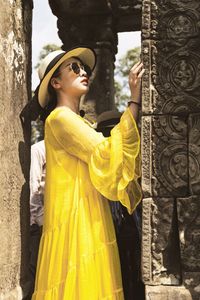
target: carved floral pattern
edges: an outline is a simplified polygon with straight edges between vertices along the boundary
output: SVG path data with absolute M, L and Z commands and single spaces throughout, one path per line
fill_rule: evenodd
M 145 143 L 142 143 L 142 157 L 148 161 L 142 164 L 142 186 L 144 194 L 147 197 L 152 195 L 162 197 L 178 196 L 187 194 L 188 186 L 188 168 L 187 135 L 187 124 L 185 118 L 175 116 L 165 115 L 164 116 L 144 117 L 142 119 L 142 137 L 145 137 Z
M 199 53 L 200 19 L 200 1 L 163 1 L 159 0 L 153 1 L 144 0 L 143 11 L 143 25 L 142 29 L 143 45 L 143 58 L 145 66 L 150 72 L 148 81 L 144 80 L 145 82 L 143 94 L 143 109 L 144 113 L 168 113 L 171 109 L 167 107 L 172 100 L 174 112 L 180 112 L 186 115 L 192 112 L 196 112 L 196 107 L 200 107 L 200 57 Z M 145 54 L 145 49 L 148 49 L 148 54 Z M 192 99 L 192 105 L 190 105 L 190 99 Z M 184 105 L 184 108 L 178 107 Z M 147 94 L 149 89 L 150 95 Z
M 189 183 L 190 193 L 193 195 L 200 195 L 200 114 L 198 113 L 196 114 L 191 114 L 189 120 Z
M 151 235 L 151 265 L 149 269 L 151 284 L 174 284 L 167 282 L 168 267 L 175 265 L 169 259 L 167 267 L 164 258 L 169 249 L 167 243 L 166 237 L 170 235 L 168 229 L 172 228 L 173 232 L 179 229 L 179 234 L 173 235 L 174 250 L 180 252 L 181 265 L 183 284 L 191 291 L 192 299 L 199 299 L 200 291 L 199 279 L 200 269 L 200 206 L 199 196 L 200 192 L 200 69 L 199 41 L 200 33 L 200 0 L 143 0 L 143 24 L 142 29 L 143 47 L 142 51 L 144 66 L 148 71 L 143 78 L 143 99 L 142 108 L 143 112 L 142 135 L 142 153 L 143 157 L 142 176 L 142 185 L 145 197 L 153 197 L 152 205 L 147 208 L 151 211 L 142 211 L 147 225 L 147 216 L 151 215 L 151 233 L 144 227 L 143 235 Z M 163 197 L 180 197 L 181 192 L 183 197 L 174 202 L 172 218 L 172 211 L 167 204 L 168 199 L 163 203 Z M 173 299 L 181 298 L 181 293 L 177 291 L 177 296 Z M 179 275 L 173 279 L 179 280 Z M 164 295 L 161 291 L 160 298 Z
M 181 261 L 182 267 L 184 271 L 196 272 L 200 272 L 200 229 L 200 201 L 199 196 L 192 196 L 188 198 L 179 198 L 177 206 L 178 208 L 179 236 L 180 234 L 181 257 Z
M 178 245 L 178 241 L 174 227 L 176 223 L 176 216 L 175 212 L 174 199 L 170 198 L 149 198 L 143 200 L 143 229 L 146 233 L 143 237 L 143 279 L 146 284 L 167 284 L 180 285 L 180 261 Z M 173 248 L 173 256 L 170 254 Z

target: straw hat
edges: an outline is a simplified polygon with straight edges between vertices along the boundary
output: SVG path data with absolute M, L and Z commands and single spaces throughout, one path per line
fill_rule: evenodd
M 37 89 L 38 100 L 41 107 L 45 107 L 50 99 L 50 94 L 49 96 L 48 88 L 49 82 L 53 74 L 60 65 L 66 60 L 72 57 L 76 57 L 80 59 L 83 63 L 87 65 L 93 70 L 95 66 L 96 62 L 96 55 L 93 49 L 87 47 L 83 47 L 79 46 L 81 47 L 76 47 L 68 51 L 57 50 L 50 53 L 43 59 L 38 70 L 38 74 L 40 79 L 40 83 Z

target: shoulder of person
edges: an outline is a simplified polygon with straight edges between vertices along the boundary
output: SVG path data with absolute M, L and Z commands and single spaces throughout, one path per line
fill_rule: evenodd
M 75 113 L 69 108 L 65 106 L 59 106 L 61 107 L 56 107 L 49 115 L 47 119 L 47 121 L 52 121 L 50 120 L 56 119 L 62 117 L 64 117 L 70 115 L 76 115 L 76 113 Z
M 61 106 L 63 107 L 58 107 L 51 112 L 46 121 L 46 124 L 52 125 L 60 125 L 68 123 L 71 124 L 75 124 L 80 122 L 84 122 L 83 118 L 79 115 L 66 106 Z
M 36 143 L 31 146 L 31 152 L 32 154 L 36 154 L 42 156 L 44 155 L 45 151 L 45 145 L 44 140 L 42 140 Z

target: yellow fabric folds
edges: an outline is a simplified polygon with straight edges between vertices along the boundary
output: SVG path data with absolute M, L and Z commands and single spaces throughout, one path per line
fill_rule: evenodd
M 113 224 L 108 202 L 103 196 L 113 200 L 120 200 L 131 213 L 141 198 L 141 192 L 136 180 L 140 174 L 139 161 L 139 148 L 140 140 L 136 125 L 129 109 L 123 114 L 120 122 L 112 131 L 111 138 L 104 138 L 102 134 L 95 131 L 89 123 L 66 107 L 55 108 L 46 121 L 45 128 L 45 139 L 47 163 L 45 191 L 44 223 L 39 252 L 35 290 L 31 300 L 124 300 L 118 252 Z
M 125 113 L 122 115 L 120 123 L 113 128 L 111 132 L 111 137 L 106 139 L 94 149 L 89 164 L 90 175 L 92 182 L 98 191 L 107 198 L 114 201 L 118 200 L 127 208 L 129 213 L 131 214 L 141 199 L 141 190 L 137 180 L 140 175 L 140 158 L 139 154 L 140 146 L 140 139 L 136 124 L 129 109 L 127 109 Z M 129 184 L 133 187 L 131 189 Z M 128 185 L 129 185 L 129 189 L 127 190 Z

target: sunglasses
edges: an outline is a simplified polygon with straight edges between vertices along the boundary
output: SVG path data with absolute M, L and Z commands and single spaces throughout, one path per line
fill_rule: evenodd
M 69 65 L 71 71 L 72 70 L 75 74 L 79 75 L 82 69 L 83 70 L 86 72 L 86 73 L 89 79 L 90 76 L 91 78 L 92 72 L 91 68 L 87 65 L 76 62 L 72 62 L 72 63 L 66 65 L 65 67 L 68 67 Z

